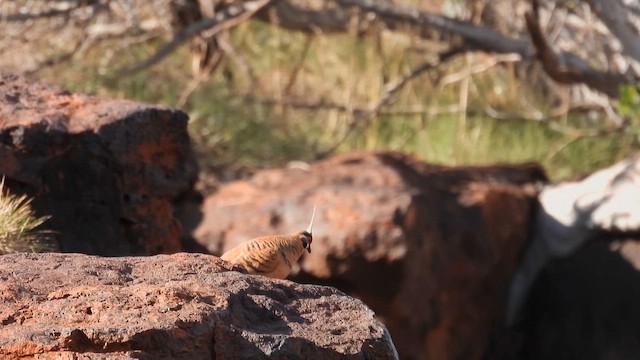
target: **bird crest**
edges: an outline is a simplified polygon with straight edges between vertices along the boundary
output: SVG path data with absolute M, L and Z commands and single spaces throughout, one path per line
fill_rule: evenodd
M 315 204 L 312 212 L 312 216 L 308 228 L 303 232 L 302 233 L 303 238 L 304 236 L 303 242 L 305 246 L 305 248 L 310 254 L 311 252 L 311 245 L 313 238 L 312 233 L 312 229 L 315 217 L 316 209 L 316 208 Z
M 316 207 L 314 203 L 313 212 L 312 210 L 312 215 L 309 226 L 308 227 L 306 230 L 309 234 L 312 234 L 312 229 L 315 216 L 316 211 Z

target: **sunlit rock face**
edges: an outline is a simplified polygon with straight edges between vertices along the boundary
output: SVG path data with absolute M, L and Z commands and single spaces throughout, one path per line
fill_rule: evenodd
M 378 359 L 399 359 L 389 333 L 365 304 L 333 288 L 313 285 L 303 285 L 292 282 L 251 275 L 213 256 L 181 253 L 172 255 L 108 258 L 75 254 L 17 254 L 0 256 L 0 358 L 38 358 L 165 359 Z
M 507 166 L 467 167 L 449 167 L 427 164 L 411 156 L 390 152 L 377 153 L 357 153 L 335 157 L 305 165 L 297 163 L 289 167 L 261 170 L 247 180 L 231 182 L 206 198 L 202 207 L 202 220 L 192 233 L 196 241 L 211 253 L 220 254 L 241 242 L 261 235 L 290 233 L 306 228 L 314 204 L 317 208 L 313 231 L 312 253 L 304 255 L 298 271 L 291 278 L 297 281 L 332 285 L 361 299 L 372 308 L 388 327 L 401 357 L 405 359 L 480 359 L 486 351 L 493 332 L 503 327 L 508 287 L 527 239 L 536 202 L 536 188 L 545 178 L 540 167 L 531 164 Z
M 187 132 L 188 116 L 180 111 L 123 100 L 111 100 L 71 93 L 61 88 L 28 81 L 21 77 L 0 72 L 0 174 L 6 177 L 6 187 L 14 193 L 34 196 L 33 207 L 40 216 L 52 216 L 46 224 L 47 229 L 54 231 L 61 251 L 114 256 L 120 255 L 170 253 L 181 250 L 181 226 L 172 213 L 172 202 L 191 187 L 197 176 L 197 168 Z

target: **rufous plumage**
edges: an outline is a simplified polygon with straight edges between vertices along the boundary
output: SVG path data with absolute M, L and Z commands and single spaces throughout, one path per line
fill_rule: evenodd
M 312 230 L 316 207 L 314 206 L 310 224 L 306 230 L 287 235 L 272 235 L 254 238 L 231 249 L 222 255 L 222 259 L 242 266 L 251 274 L 258 274 L 272 278 L 285 279 L 291 272 L 293 266 L 299 259 L 306 249 L 311 254 Z

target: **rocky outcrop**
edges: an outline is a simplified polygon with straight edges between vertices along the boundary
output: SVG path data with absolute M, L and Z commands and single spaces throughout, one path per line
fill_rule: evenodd
M 608 360 L 619 360 L 638 359 L 640 352 L 640 251 L 640 238 L 617 237 L 613 238 L 605 237 L 594 238 L 572 255 L 552 260 L 541 272 L 532 289 L 522 321 L 517 324 L 516 331 L 522 344 L 519 358 L 527 360 L 559 359 Z
M 213 256 L 181 253 L 148 257 L 105 258 L 75 254 L 17 254 L 0 256 L 0 358 L 63 358 L 210 359 L 395 359 L 397 355 L 388 332 L 363 303 L 329 287 L 297 284 L 286 280 L 275 280 L 231 270 L 228 264 Z
M 608 168 L 600 170 L 581 180 L 548 185 L 541 191 L 539 198 L 540 205 L 535 216 L 536 221 L 531 242 L 526 249 L 514 278 L 510 292 L 508 310 L 509 324 L 516 324 L 520 317 L 521 310 L 526 300 L 529 290 L 539 274 L 549 262 L 556 258 L 566 257 L 574 253 L 590 240 L 598 236 L 598 232 L 609 233 L 627 233 L 640 232 L 640 156 L 624 160 Z
M 636 359 L 640 353 L 640 312 L 637 305 L 640 301 L 640 170 L 640 157 L 627 159 L 580 180 L 545 186 L 539 198 L 541 204 L 535 216 L 536 220 L 531 241 L 523 255 L 511 287 L 509 306 L 511 330 L 503 344 L 522 344 L 506 352 L 504 348 L 492 355 L 492 359 L 558 359 L 613 360 Z
M 305 255 L 295 280 L 329 284 L 359 297 L 375 311 L 386 324 L 393 335 L 400 354 L 405 359 L 479 359 L 486 351 L 492 331 L 503 326 L 508 285 L 527 237 L 536 194 L 536 184 L 546 179 L 542 170 L 535 165 L 451 168 L 426 164 L 411 157 L 395 153 L 360 153 L 332 158 L 309 165 L 297 164 L 285 169 L 271 169 L 260 171 L 248 180 L 228 184 L 206 199 L 203 205 L 203 221 L 193 232 L 195 239 L 212 253 L 219 254 L 243 241 L 259 235 L 294 232 L 306 228 L 314 203 L 317 207 L 311 255 Z
M 0 173 L 6 176 L 7 187 L 14 193 L 36 196 L 33 205 L 39 216 L 48 215 L 52 216 L 44 227 L 55 232 L 61 251 L 108 255 L 149 254 L 177 252 L 181 249 L 180 238 L 181 226 L 172 214 L 171 201 L 190 188 L 196 177 L 197 169 L 187 132 L 187 117 L 183 112 L 121 100 L 106 100 L 70 93 L 60 88 L 28 82 L 23 78 L 0 72 Z

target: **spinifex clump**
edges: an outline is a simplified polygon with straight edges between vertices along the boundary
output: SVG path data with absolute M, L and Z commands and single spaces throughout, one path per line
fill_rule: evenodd
M 39 229 L 37 228 L 50 218 L 49 216 L 37 217 L 31 208 L 31 203 L 32 199 L 25 195 L 20 196 L 14 195 L 4 188 L 4 177 L 0 182 L 0 255 L 5 254 L 19 252 L 40 252 L 53 251 L 56 247 L 51 235 L 50 231 Z

